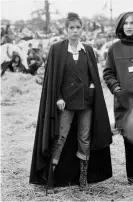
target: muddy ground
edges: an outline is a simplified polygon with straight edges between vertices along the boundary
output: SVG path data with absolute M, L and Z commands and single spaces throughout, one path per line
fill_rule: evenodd
M 26 75 L 19 73 L 14 73 L 6 72 L 2 79 L 2 101 L 1 116 L 2 120 L 1 137 L 1 168 L 2 184 L 1 188 L 2 196 L 1 201 L 63 201 L 133 201 L 133 186 L 128 185 L 126 177 L 125 164 L 124 148 L 123 141 L 122 137 L 118 134 L 113 136 L 113 143 L 111 146 L 111 151 L 113 171 L 113 177 L 103 182 L 91 185 L 88 186 L 85 191 L 80 191 L 78 186 L 61 188 L 56 188 L 50 192 L 48 196 L 45 195 L 45 191 L 43 186 L 38 186 L 30 185 L 28 181 L 29 179 L 30 165 L 35 132 L 37 117 L 42 86 L 37 84 L 34 77 L 30 75 Z M 114 122 L 113 113 L 113 107 L 112 103 L 113 99 L 109 91 L 104 86 L 104 93 L 111 123 L 112 127 Z

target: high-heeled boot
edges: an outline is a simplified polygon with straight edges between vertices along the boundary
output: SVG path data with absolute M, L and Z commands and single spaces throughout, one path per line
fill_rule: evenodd
M 81 188 L 86 187 L 87 183 L 87 172 L 88 164 L 88 160 L 84 160 L 80 159 L 80 178 L 79 183 L 80 181 L 80 186 Z

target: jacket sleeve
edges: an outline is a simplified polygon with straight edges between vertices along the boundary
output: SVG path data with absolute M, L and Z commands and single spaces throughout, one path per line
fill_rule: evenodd
M 2 71 L 1 72 L 1 76 L 3 76 L 3 75 L 8 68 L 11 69 L 9 70 L 13 72 L 12 64 L 11 61 L 9 62 L 5 62 L 1 64 Z
M 103 71 L 103 80 L 104 78 L 106 85 L 107 83 L 107 86 L 111 92 L 113 94 L 115 90 L 115 89 L 119 87 L 120 89 L 120 84 L 117 79 L 117 75 L 116 68 L 114 60 L 113 51 L 113 47 L 112 45 L 109 49 L 106 62 L 105 69 Z

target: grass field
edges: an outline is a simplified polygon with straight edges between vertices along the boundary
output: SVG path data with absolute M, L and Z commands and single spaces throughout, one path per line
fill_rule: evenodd
M 47 197 L 45 194 L 45 190 L 43 186 L 38 186 L 30 185 L 28 181 L 29 179 L 30 165 L 35 132 L 37 117 L 41 92 L 41 85 L 38 85 L 35 81 L 35 77 L 30 75 L 26 75 L 19 73 L 14 73 L 6 72 L 2 79 L 2 102 L 1 115 L 2 119 L 1 138 L 1 174 L 2 178 L 1 185 L 1 190 L 2 196 L 1 201 L 34 201 L 32 202 L 41 201 L 112 201 L 133 201 L 133 186 L 128 185 L 126 177 L 123 138 L 118 134 L 113 136 L 113 143 L 111 146 L 111 151 L 113 171 L 113 177 L 103 182 L 89 185 L 85 191 L 80 191 L 78 186 L 61 188 L 56 188 L 50 191 L 50 193 Z M 104 94 L 106 101 L 110 119 L 112 125 L 114 121 L 113 114 L 113 107 L 112 103 L 113 99 L 109 91 L 104 87 Z

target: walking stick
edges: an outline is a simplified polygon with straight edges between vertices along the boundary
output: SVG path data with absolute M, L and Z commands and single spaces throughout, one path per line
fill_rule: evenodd
M 46 186 L 46 197 L 48 195 L 48 191 L 49 187 L 53 187 L 53 186 L 54 172 L 52 160 L 53 159 L 52 156 L 53 158 L 54 148 L 55 143 L 55 139 L 54 137 L 53 143 L 52 152 L 50 164 L 49 168 L 48 177 L 48 178 Z
M 51 161 L 49 169 L 48 178 L 48 180 L 46 186 L 46 197 L 48 195 L 48 191 L 49 187 L 53 187 L 53 176 L 54 178 L 53 173 L 53 168 L 52 161 Z

